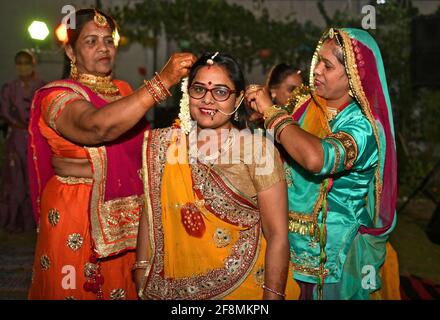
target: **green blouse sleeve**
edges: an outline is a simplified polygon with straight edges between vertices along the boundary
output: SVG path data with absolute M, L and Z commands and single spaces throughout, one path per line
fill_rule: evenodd
M 322 139 L 322 146 L 324 153 L 324 164 L 319 175 L 329 175 L 339 173 L 348 170 L 363 170 L 377 165 L 378 154 L 378 150 L 372 127 L 364 115 L 360 114 L 350 116 L 337 122 L 332 129 L 333 133 Z

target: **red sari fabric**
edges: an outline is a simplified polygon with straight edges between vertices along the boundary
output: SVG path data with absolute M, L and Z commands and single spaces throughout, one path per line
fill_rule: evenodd
M 99 109 L 108 103 L 87 88 L 76 82 L 68 80 L 54 82 L 43 88 L 36 94 L 32 108 L 30 127 L 29 164 L 31 180 L 31 191 L 35 213 L 39 223 L 39 232 L 36 247 L 32 284 L 29 293 L 29 299 L 136 299 L 137 295 L 131 273 L 131 267 L 135 259 L 134 245 L 137 235 L 132 233 L 123 238 L 118 238 L 118 247 L 111 246 L 105 253 L 97 248 L 99 231 L 96 226 L 100 221 L 94 216 L 93 199 L 110 209 L 110 213 L 114 214 L 109 203 L 120 203 L 124 199 L 143 196 L 142 182 L 138 176 L 138 171 L 141 167 L 141 150 L 143 134 L 147 122 L 141 121 L 129 132 L 110 144 L 99 148 L 86 148 L 65 139 L 46 123 L 45 116 L 57 95 L 67 91 L 79 93 Z M 63 157 L 89 159 L 94 173 L 94 179 L 74 178 L 61 178 L 55 175 L 49 161 L 53 155 Z M 99 150 L 106 165 L 98 168 L 91 158 L 92 149 Z M 105 168 L 100 186 L 105 188 L 98 197 L 94 192 L 97 184 L 95 172 Z M 131 90 L 126 82 L 116 81 L 122 95 L 130 94 Z M 122 230 L 124 234 L 126 230 L 122 224 L 115 224 L 111 232 Z M 137 230 L 137 216 L 131 220 L 131 230 Z M 122 206 L 118 216 L 106 217 L 120 219 L 126 212 Z

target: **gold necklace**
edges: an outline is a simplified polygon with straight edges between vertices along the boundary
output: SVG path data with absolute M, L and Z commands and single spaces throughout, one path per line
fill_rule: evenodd
M 327 112 L 326 110 L 327 119 L 328 121 L 332 121 L 338 114 L 340 112 L 339 109 L 330 107 L 327 106 Z
M 112 75 L 101 77 L 103 76 L 98 76 L 87 74 L 82 73 L 75 77 L 71 78 L 83 84 L 88 87 L 95 92 L 104 95 L 111 96 L 115 96 L 119 94 L 119 88 L 113 83 L 112 79 Z

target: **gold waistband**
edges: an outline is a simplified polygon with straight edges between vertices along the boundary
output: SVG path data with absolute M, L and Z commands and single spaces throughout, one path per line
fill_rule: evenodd
M 93 183 L 93 179 L 91 178 L 76 177 L 70 176 L 64 177 L 57 175 L 56 176 L 57 180 L 61 182 L 62 183 L 71 185 L 80 184 L 87 184 L 91 185 Z
M 310 214 L 303 214 L 292 211 L 289 211 L 289 218 L 288 225 L 289 231 L 294 233 L 298 233 L 302 235 L 308 235 L 313 238 L 313 237 L 318 238 L 318 227 L 316 219 L 314 215 Z

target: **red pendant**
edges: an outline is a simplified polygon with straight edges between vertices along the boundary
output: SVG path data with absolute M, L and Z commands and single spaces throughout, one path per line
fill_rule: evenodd
M 181 221 L 186 231 L 189 235 L 194 237 L 201 238 L 205 232 L 206 228 L 201 212 L 198 209 L 193 203 L 186 203 L 181 210 Z

